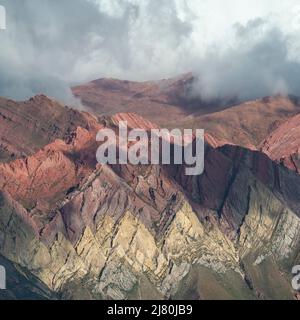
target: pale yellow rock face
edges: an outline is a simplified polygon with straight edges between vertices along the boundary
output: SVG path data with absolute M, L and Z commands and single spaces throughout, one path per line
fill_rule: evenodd
M 106 258 L 101 247 L 99 242 L 95 235 L 92 232 L 88 226 L 84 232 L 81 239 L 78 242 L 75 247 L 76 252 L 78 256 L 82 259 L 85 265 L 89 266 L 89 269 L 92 274 L 96 274 L 103 268 L 105 264 Z
M 237 260 L 233 246 L 216 228 L 208 232 L 186 202 L 169 227 L 163 241 L 157 242 L 152 233 L 131 212 L 125 212 L 120 221 L 115 222 L 109 215 L 105 215 L 99 223 L 94 235 L 89 227 L 85 228 L 82 236 L 74 246 L 59 232 L 54 242 L 48 247 L 36 238 L 29 227 L 24 224 L 15 212 L 16 208 L 12 209 L 10 213 L 6 210 L 7 218 L 2 214 L 2 223 L 11 219 L 9 227 L 5 226 L 8 236 L 1 247 L 1 252 L 17 263 L 26 266 L 50 288 L 57 291 L 63 287 L 68 281 L 79 280 L 88 275 L 94 283 L 95 291 L 105 297 L 120 298 L 126 298 L 126 292 L 131 290 L 136 284 L 139 274 L 143 273 L 163 295 L 167 296 L 175 292 L 179 283 L 189 271 L 192 264 L 197 263 L 210 267 L 219 272 L 223 272 L 228 268 L 237 269 Z M 118 278 L 106 276 L 116 267 Z
M 265 258 L 271 255 L 275 255 L 279 259 L 288 258 L 290 253 L 294 251 L 299 246 L 300 236 L 300 219 L 292 211 L 287 208 L 269 191 L 260 186 L 259 190 L 252 190 L 249 206 L 249 211 L 241 228 L 239 240 L 239 252 L 242 257 L 250 254 L 257 254 L 257 258 L 254 264 L 257 265 L 261 263 Z M 264 206 L 260 205 L 264 202 Z
M 233 245 L 222 234 L 219 230 L 214 229 L 207 232 L 189 205 L 185 203 L 181 210 L 177 213 L 175 218 L 166 234 L 163 243 L 158 243 L 153 236 L 143 224 L 139 221 L 138 217 L 134 217 L 130 212 L 127 211 L 115 230 L 111 220 L 108 216 L 101 222 L 101 226 L 96 236 L 101 242 L 107 258 L 107 269 L 111 261 L 122 260 L 131 267 L 132 272 L 137 275 L 142 272 L 157 286 L 162 293 L 167 295 L 176 292 L 176 288 L 178 284 L 188 272 L 192 264 L 197 263 L 213 268 L 218 272 L 224 272 L 229 268 L 234 269 L 238 268 L 238 259 Z
M 163 239 L 156 239 L 153 233 L 147 229 L 140 219 L 131 212 L 126 211 L 117 222 L 108 214 L 103 215 L 95 228 L 85 227 L 81 237 L 74 246 L 61 232 L 57 234 L 54 241 L 49 245 L 44 244 L 23 221 L 20 217 L 25 215 L 24 209 L 10 201 L 0 210 L 0 231 L 7 236 L 0 238 L 0 252 L 11 260 L 27 268 L 50 288 L 56 291 L 61 290 L 67 283 L 84 279 L 88 279 L 87 283 L 92 288 L 92 292 L 104 298 L 119 299 L 124 299 L 139 286 L 141 275 L 145 276 L 161 296 L 168 298 L 176 293 L 182 280 L 188 275 L 193 265 L 200 265 L 208 268 L 219 274 L 223 274 L 232 269 L 242 280 L 244 273 L 240 266 L 240 259 L 250 254 L 256 254 L 256 260 L 252 263 L 257 266 L 269 255 L 276 255 L 281 259 L 287 257 L 299 245 L 300 237 L 300 219 L 291 211 L 285 208 L 282 204 L 272 193 L 260 186 L 257 190 L 253 188 L 250 197 L 249 210 L 241 227 L 238 239 L 231 241 L 218 229 L 217 225 L 208 223 L 202 223 L 188 203 L 184 202 L 165 232 Z
M 188 262 L 193 263 L 197 260 L 205 265 L 210 264 L 208 261 L 212 261 L 210 266 L 213 268 L 220 269 L 214 262 L 214 260 L 221 264 L 234 266 L 238 259 L 233 245 L 215 226 L 206 230 L 188 204 L 186 203 L 183 207 L 177 214 L 175 219 L 166 238 L 165 249 L 169 253 L 169 257 L 176 260 L 176 258 L 184 260 Z

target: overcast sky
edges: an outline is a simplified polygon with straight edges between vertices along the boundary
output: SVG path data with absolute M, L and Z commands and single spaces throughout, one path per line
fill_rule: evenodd
M 112 77 L 131 80 L 144 80 L 164 78 L 191 71 L 201 79 L 195 88 L 195 93 L 207 97 L 239 95 L 242 100 L 279 93 L 290 93 L 300 96 L 300 4 L 298 0 L 119 0 L 0 0 L 0 5 L 6 6 L 7 16 L 7 30 L 0 30 L 0 95 L 17 99 L 24 99 L 39 93 L 44 93 L 70 104 L 75 103 L 69 89 L 70 85 L 84 82 L 102 77 Z

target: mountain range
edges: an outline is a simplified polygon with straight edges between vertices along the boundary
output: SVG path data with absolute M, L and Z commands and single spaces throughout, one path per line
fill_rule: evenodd
M 8 291 L 0 291 L 0 298 L 61 299 L 300 299 L 299 294 L 291 287 L 292 267 L 300 263 L 300 100 L 293 96 L 273 96 L 245 102 L 233 99 L 206 101 L 194 94 L 193 85 L 196 80 L 190 73 L 175 78 L 157 81 L 135 82 L 112 79 L 101 79 L 72 88 L 75 97 L 81 100 L 84 111 L 65 106 L 42 94 L 22 102 L 0 98 L 0 264 L 7 267 Z M 119 121 L 127 121 L 129 127 L 149 130 L 160 127 L 205 129 L 205 172 L 198 176 L 185 176 L 184 165 L 99 165 L 96 159 L 97 144 L 96 135 L 101 128 L 110 128 L 116 132 Z

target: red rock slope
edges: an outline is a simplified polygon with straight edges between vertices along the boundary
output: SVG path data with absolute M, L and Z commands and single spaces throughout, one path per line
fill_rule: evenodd
M 300 173 L 300 115 L 296 115 L 282 124 L 278 129 L 271 133 L 271 135 L 262 143 L 261 150 L 265 153 L 272 159 L 283 164 L 287 167 Z
M 133 82 L 110 79 L 101 79 L 73 88 L 74 95 L 81 99 L 83 104 L 87 106 L 92 113 L 103 116 L 121 112 L 130 112 L 135 113 L 161 126 L 166 126 L 170 128 L 193 128 L 204 129 L 213 137 L 221 141 L 246 147 L 256 149 L 267 136 L 288 118 L 300 112 L 300 105 L 297 97 L 287 97 L 279 96 L 260 99 L 237 104 L 232 102 L 216 100 L 208 103 L 199 98 L 195 98 L 192 92 L 193 85 L 196 80 L 190 73 L 173 79 L 149 82 Z

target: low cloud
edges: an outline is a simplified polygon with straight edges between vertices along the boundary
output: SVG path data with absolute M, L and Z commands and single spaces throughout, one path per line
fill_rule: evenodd
M 191 71 L 199 78 L 193 93 L 209 100 L 216 97 L 237 97 L 241 99 L 247 99 L 279 93 L 300 95 L 300 64 L 297 52 L 300 46 L 300 8 L 296 1 L 263 0 L 255 7 L 252 1 L 227 0 L 225 5 L 223 0 L 138 0 L 0 0 L 0 5 L 6 6 L 7 16 L 7 30 L 0 30 L 0 95 L 20 100 L 39 93 L 43 93 L 72 105 L 80 105 L 73 96 L 69 86 L 102 77 L 113 77 L 131 80 L 144 80 L 164 78 Z
M 235 44 L 231 47 L 222 52 L 217 48 L 211 48 L 205 57 L 195 62 L 194 69 L 198 71 L 199 80 L 194 89 L 195 95 L 200 94 L 203 98 L 210 99 L 217 97 L 236 97 L 244 100 L 256 98 L 269 95 L 280 94 L 289 94 L 300 95 L 300 65 L 299 61 L 292 59 L 290 55 L 290 45 L 292 38 L 286 35 L 277 27 L 270 24 L 268 20 L 258 19 L 249 21 L 246 25 L 235 24 L 233 28 L 235 32 Z

